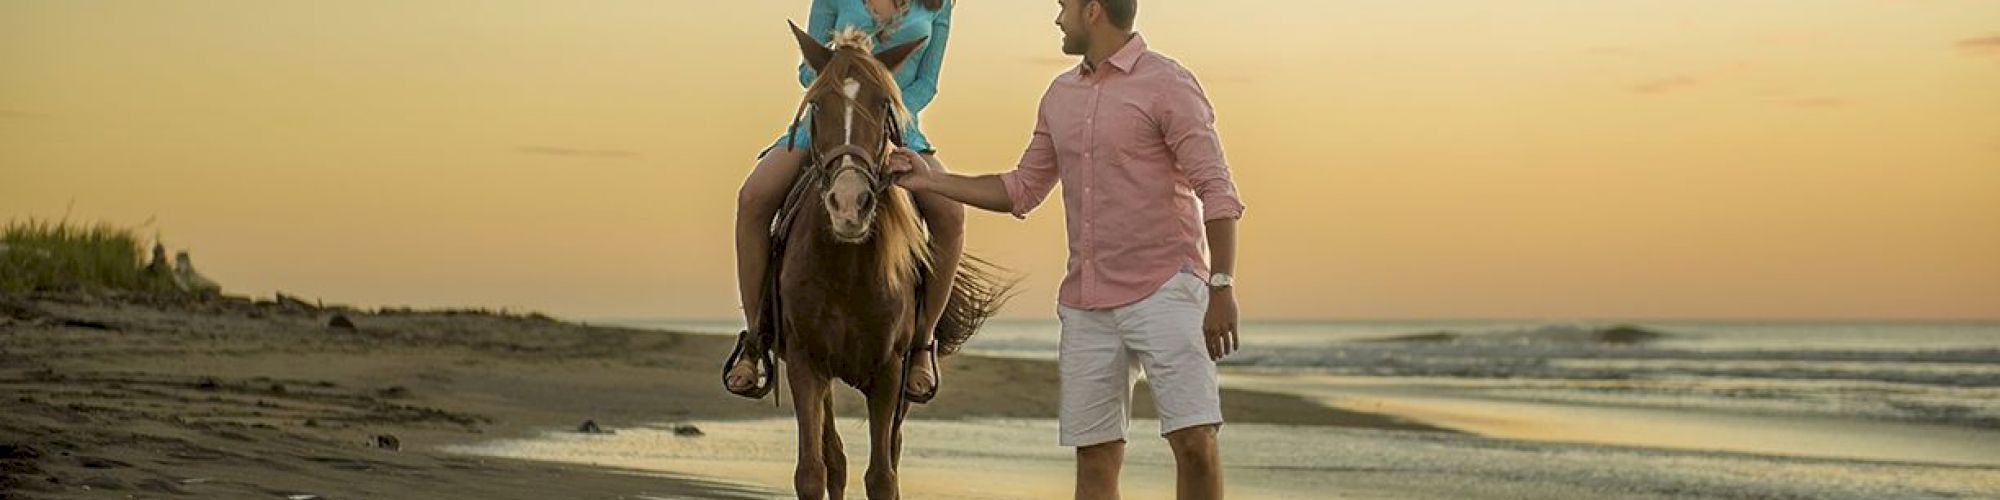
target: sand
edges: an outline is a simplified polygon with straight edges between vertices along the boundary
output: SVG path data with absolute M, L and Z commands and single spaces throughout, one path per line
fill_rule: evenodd
M 364 313 L 346 309 L 227 300 L 194 305 L 81 295 L 0 297 L 0 489 L 5 498 L 325 498 L 763 498 L 772 493 L 687 476 L 450 453 L 442 448 L 572 429 L 587 419 L 613 431 L 664 421 L 758 421 L 790 415 L 790 407 L 732 397 L 720 389 L 717 373 L 729 339 L 714 336 L 589 326 L 532 316 L 461 312 Z M 946 360 L 945 389 L 936 401 L 913 412 L 912 420 L 1052 419 L 1057 391 L 1054 367 L 1045 361 L 958 356 Z M 1223 396 L 1230 422 L 1448 433 L 1440 428 L 1373 413 L 1331 409 L 1298 396 L 1230 389 Z M 862 416 L 857 396 L 841 390 L 840 415 Z M 1134 418 L 1149 418 L 1151 405 L 1141 384 Z M 354 330 L 327 327 L 336 313 L 351 319 Z

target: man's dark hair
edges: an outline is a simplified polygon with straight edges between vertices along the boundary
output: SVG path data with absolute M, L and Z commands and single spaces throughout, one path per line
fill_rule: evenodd
M 1092 2 L 1100 4 L 1115 27 L 1126 30 L 1132 29 L 1135 20 L 1138 0 L 1086 0 L 1085 5 Z

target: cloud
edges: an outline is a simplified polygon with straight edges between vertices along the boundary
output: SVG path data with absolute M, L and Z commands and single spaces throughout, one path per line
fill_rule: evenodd
M 1785 87 L 1766 87 L 1754 91 L 1751 95 L 1764 100 L 1806 108 L 1828 109 L 1845 107 L 1855 104 L 1854 100 L 1823 95 L 1802 95 L 1793 89 Z
M 1019 59 L 1022 63 L 1034 66 L 1043 67 L 1067 67 L 1079 65 L 1080 59 L 1076 57 L 1040 56 L 1029 56 Z
M 617 159 L 635 158 L 639 156 L 637 152 L 626 150 L 592 149 L 587 149 L 547 146 L 524 146 L 516 149 L 517 151 L 525 154 L 574 158 Z
M 1699 83 L 1697 79 L 1686 76 L 1675 76 L 1652 80 L 1640 83 L 1632 87 L 1632 91 L 1644 94 L 1660 94 L 1678 90 L 1693 86 Z
M 1762 45 L 1777 47 L 1811 47 L 1821 44 L 1827 37 L 1824 33 L 1806 32 L 1787 32 L 1785 33 L 1771 33 L 1757 38 L 1756 42 Z
M 1219 71 L 1211 73 L 1203 73 L 1197 72 L 1196 76 L 1199 82 L 1205 84 L 1218 83 L 1245 84 L 1256 83 L 1257 79 L 1242 73 Z
M 1684 90 L 1696 86 L 1711 87 L 1709 86 L 1723 87 L 1730 83 L 1742 82 L 1762 70 L 1767 64 L 1755 59 L 1737 59 L 1725 63 L 1702 68 L 1680 70 L 1678 74 L 1660 77 L 1638 83 L 1629 87 L 1631 91 L 1641 94 L 1654 95 Z
M 2000 56 L 2000 35 L 1991 36 L 1961 40 L 1955 44 L 1960 50 L 1968 54 L 1977 55 Z
M 0 109 L 0 118 L 13 119 L 41 119 L 50 117 L 46 114 L 12 109 Z
M 1832 97 L 1807 97 L 1803 98 L 1790 99 L 1790 103 L 1801 107 L 1814 108 L 1834 108 L 1843 107 L 1849 104 L 1848 100 Z
M 1588 55 L 1628 59 L 1634 59 L 1649 56 L 1650 52 L 1639 48 L 1620 46 L 1594 46 L 1586 48 L 1583 52 Z

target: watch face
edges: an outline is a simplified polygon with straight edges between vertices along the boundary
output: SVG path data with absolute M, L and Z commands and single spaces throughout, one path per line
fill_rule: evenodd
M 1231 275 L 1223 273 L 1213 273 L 1208 281 L 1208 285 L 1212 287 L 1227 287 L 1233 285 L 1233 279 Z

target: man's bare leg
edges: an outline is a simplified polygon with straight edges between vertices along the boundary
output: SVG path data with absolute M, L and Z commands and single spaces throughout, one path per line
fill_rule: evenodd
M 765 273 L 769 263 L 770 242 L 769 233 L 772 221 L 797 175 L 805 151 L 784 147 L 776 147 L 767 152 L 754 167 L 739 191 L 735 235 L 739 292 L 747 328 L 756 328 Z M 731 390 L 743 390 L 755 386 L 762 378 L 752 356 L 748 353 L 731 368 L 724 381 Z M 767 334 L 753 330 L 753 334 Z
M 1079 500 L 1115 500 L 1119 498 L 1118 480 L 1124 454 L 1124 440 L 1110 442 L 1077 448 L 1077 468 L 1075 498 Z
M 1181 500 L 1218 500 L 1222 498 L 1222 486 L 1221 463 L 1216 437 L 1218 425 L 1209 424 L 1180 429 L 1166 435 L 1174 454 L 1177 468 L 1177 498 Z

